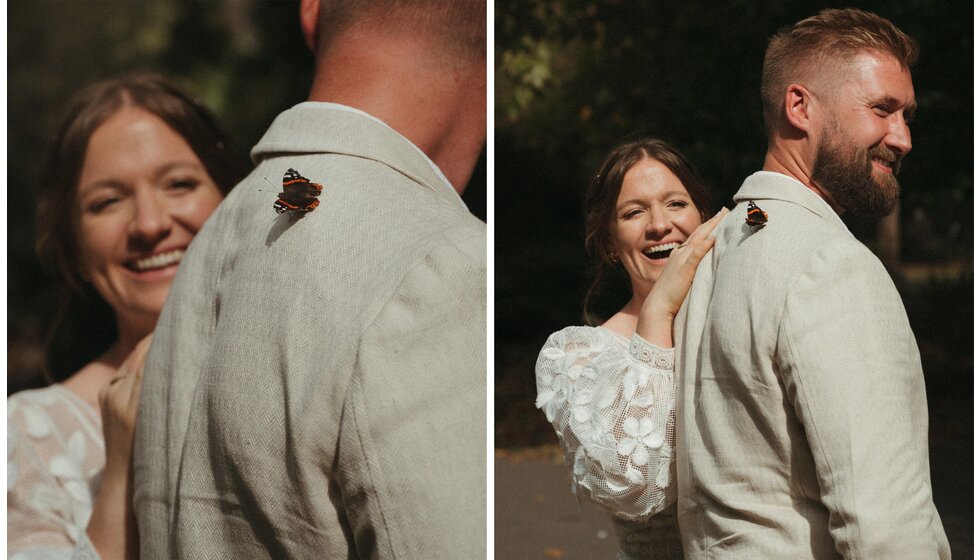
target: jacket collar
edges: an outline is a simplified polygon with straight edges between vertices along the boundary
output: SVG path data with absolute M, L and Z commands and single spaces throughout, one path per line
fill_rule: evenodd
M 770 171 L 759 171 L 746 178 L 739 190 L 733 198 L 736 203 L 744 201 L 777 200 L 788 202 L 802 207 L 844 230 L 848 231 L 847 227 L 838 215 L 825 200 L 803 184 L 790 176 Z
M 334 153 L 374 160 L 388 166 L 452 203 L 465 208 L 465 204 L 439 169 L 419 148 L 382 121 L 362 111 L 338 104 L 319 102 L 303 102 L 279 114 L 250 154 L 256 165 L 265 159 L 286 153 Z

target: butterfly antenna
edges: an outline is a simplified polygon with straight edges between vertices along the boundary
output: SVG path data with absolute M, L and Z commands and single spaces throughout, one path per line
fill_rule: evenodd
M 275 187 L 275 184 L 271 182 L 268 178 L 263 176 L 263 179 L 272 186 Z M 258 191 L 263 192 L 279 192 L 277 191 L 270 191 L 263 189 L 257 189 Z

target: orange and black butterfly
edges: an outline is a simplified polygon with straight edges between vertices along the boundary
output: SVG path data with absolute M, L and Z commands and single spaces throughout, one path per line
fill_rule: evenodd
M 311 212 L 317 207 L 320 201 L 316 198 L 322 193 L 323 186 L 312 182 L 290 167 L 284 174 L 282 184 L 283 192 L 279 193 L 279 197 L 274 204 L 274 209 L 278 213 L 288 212 L 291 217 Z
M 767 223 L 768 217 L 767 213 L 757 206 L 754 201 L 749 201 L 748 206 L 747 215 L 745 220 L 748 225 L 753 226 L 763 226 Z

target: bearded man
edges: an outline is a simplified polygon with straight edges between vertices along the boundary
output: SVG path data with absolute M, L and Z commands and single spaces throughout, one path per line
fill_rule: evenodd
M 678 516 L 686 558 L 950 558 L 949 545 L 933 501 L 928 462 L 926 395 L 919 354 L 901 299 L 881 262 L 845 228 L 839 213 L 883 216 L 894 208 L 900 190 L 896 176 L 903 158 L 912 148 L 908 122 L 916 106 L 910 70 L 918 54 L 914 42 L 887 20 L 861 10 L 827 10 L 776 33 L 766 51 L 761 88 L 769 144 L 762 171 L 748 177 L 734 198 L 738 205 L 717 228 L 713 254 L 702 262 L 691 293 L 675 324 L 678 347 L 678 428 L 677 432 Z

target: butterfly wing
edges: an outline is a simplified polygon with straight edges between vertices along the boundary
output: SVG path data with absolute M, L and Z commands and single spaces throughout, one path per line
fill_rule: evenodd
M 768 217 L 767 213 L 757 206 L 754 201 L 749 201 L 746 219 L 746 223 L 751 226 L 763 226 L 767 223 Z

